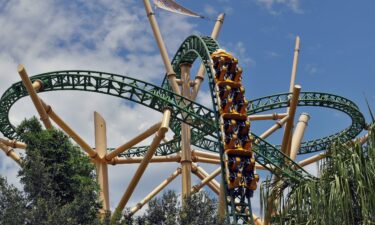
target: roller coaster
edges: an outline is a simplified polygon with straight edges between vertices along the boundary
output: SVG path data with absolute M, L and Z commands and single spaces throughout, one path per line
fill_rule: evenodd
M 5 91 L 0 100 L 0 131 L 8 139 L 0 139 L 0 147 L 9 156 L 22 165 L 22 160 L 13 148 L 27 148 L 15 131 L 15 126 L 10 123 L 9 114 L 11 107 L 20 99 L 30 95 L 46 128 L 51 128 L 51 119 L 75 141 L 96 162 L 103 203 L 103 211 L 110 211 L 109 198 L 107 165 L 141 163 L 115 211 L 120 213 L 126 205 L 149 162 L 177 162 L 182 165 L 131 210 L 132 214 L 136 212 L 175 178 L 182 174 L 182 194 L 185 196 L 207 185 L 220 197 L 220 209 L 231 224 L 264 224 L 252 213 L 251 198 L 259 180 L 256 169 L 268 170 L 277 177 L 282 177 L 285 186 L 293 186 L 306 179 L 315 179 L 302 167 L 325 157 L 325 153 L 314 156 L 301 162 L 295 162 L 297 154 L 315 153 L 327 150 L 336 141 L 349 142 L 356 138 L 363 130 L 368 128 L 363 115 L 355 103 L 343 97 L 327 93 L 313 92 L 300 92 L 300 87 L 291 82 L 290 92 L 248 100 L 245 96 L 245 87 L 240 78 L 246 74 L 240 67 L 239 60 L 221 48 L 216 39 L 217 33 L 210 36 L 200 36 L 192 35 L 185 39 L 171 61 L 165 55 L 165 47 L 160 35 L 154 15 L 148 1 L 144 1 L 153 30 L 161 51 L 167 72 L 161 85 L 156 85 L 126 76 L 96 71 L 72 70 L 49 72 L 28 77 L 23 65 L 17 69 L 23 81 L 15 83 Z M 96 146 L 92 147 L 68 126 L 37 94 L 55 91 L 76 91 L 93 92 L 113 96 L 142 105 L 163 114 L 163 120 L 118 148 L 107 148 L 105 138 L 105 121 L 99 114 L 95 113 Z M 302 142 L 303 132 L 309 118 L 306 114 L 302 114 L 293 134 L 292 133 L 296 107 L 323 107 L 340 111 L 351 117 L 351 125 L 340 132 L 318 139 Z M 212 102 L 212 106 L 205 106 L 194 101 L 205 75 L 208 80 Z M 276 124 L 259 136 L 249 131 L 251 123 L 259 120 L 277 120 Z M 281 128 L 285 125 L 283 140 L 281 145 L 270 144 L 265 139 L 276 130 Z M 219 164 L 220 168 L 209 174 L 195 162 Z M 190 67 L 197 61 L 201 64 L 201 68 L 195 80 L 190 80 Z M 135 144 L 156 133 L 150 146 L 137 146 Z M 192 187 L 190 177 L 192 171 L 203 181 Z M 299 37 L 297 40 L 293 69 L 295 74 L 299 48 Z M 169 128 L 175 134 L 172 140 L 166 140 L 164 136 Z M 260 114 L 286 107 L 286 113 Z M 220 26 L 224 22 L 221 14 L 215 26 Z M 220 185 L 214 178 L 220 174 L 222 178 Z M 104 130 L 99 127 L 104 124 Z

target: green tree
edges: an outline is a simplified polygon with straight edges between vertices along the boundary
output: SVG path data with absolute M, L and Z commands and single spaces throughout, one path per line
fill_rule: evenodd
M 27 224 L 97 224 L 98 220 L 97 216 L 100 205 L 98 198 L 98 186 L 95 179 L 94 166 L 89 162 L 89 158 L 85 156 L 79 148 L 71 143 L 68 137 L 63 133 L 55 129 L 47 130 L 43 130 L 36 118 L 23 121 L 16 131 L 27 145 L 26 154 L 22 168 L 20 172 L 21 182 L 24 186 L 25 195 L 29 205 L 29 209 L 27 215 Z
M 374 189 L 375 181 L 375 137 L 374 130 L 372 130 L 367 144 L 363 146 L 359 143 L 352 145 L 348 145 L 348 143 L 338 143 L 330 149 L 330 157 L 328 157 L 323 165 L 320 177 L 314 180 L 307 180 L 293 187 L 278 207 L 276 215 L 273 219 L 273 224 L 307 224 L 330 225 L 335 224 L 356 225 L 375 224 L 375 193 Z M 270 187 L 265 189 L 263 200 L 265 204 L 265 212 L 267 209 L 267 200 L 271 192 L 270 189 L 274 188 L 271 183 Z
M 21 191 L 20 191 L 14 186 L 8 184 L 6 180 L 2 177 L 0 177 L 0 224 L 4 225 L 23 224 L 25 223 L 25 218 L 27 210 L 26 209 L 26 201 Z

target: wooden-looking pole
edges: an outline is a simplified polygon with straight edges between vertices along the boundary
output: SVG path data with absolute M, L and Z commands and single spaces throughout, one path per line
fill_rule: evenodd
M 191 191 L 193 192 L 197 192 L 198 191 L 209 182 L 214 179 L 214 178 L 220 174 L 221 170 L 220 166 L 219 168 L 218 168 L 208 176 L 203 179 L 200 183 L 192 187 Z
M 170 61 L 163 39 L 161 35 L 159 27 L 156 20 L 155 15 L 153 11 L 150 3 L 149 0 L 143 0 L 147 16 L 149 20 L 155 38 L 159 48 L 162 58 L 167 74 L 168 79 L 173 91 L 178 94 L 180 94 L 180 90 L 178 85 L 176 81 L 176 74 L 173 69 L 171 64 Z
M 225 199 L 225 192 L 224 188 L 223 179 L 220 179 L 221 181 L 219 196 L 218 207 L 218 214 L 219 218 L 224 219 L 225 219 L 226 208 L 224 207 L 226 206 Z
M 207 183 L 207 185 L 214 193 L 219 194 L 220 190 L 220 186 L 216 180 L 215 179 L 216 183 L 212 182 L 214 181 L 212 179 L 211 181 Z M 204 174 L 200 171 L 197 170 L 198 166 L 197 166 L 193 164 L 192 167 L 192 171 L 198 178 L 202 180 L 206 177 L 208 176 L 208 173 Z
M 109 191 L 108 184 L 108 173 L 107 162 L 104 160 L 97 160 L 96 164 L 97 172 L 97 177 L 100 189 L 99 197 L 102 202 L 103 206 L 101 211 L 100 211 L 102 218 L 110 211 Z M 102 116 L 98 113 L 94 111 L 95 136 L 95 148 L 100 159 L 104 159 L 106 155 L 107 151 L 107 144 L 106 125 L 105 121 Z
M 113 165 L 120 164 L 129 164 L 140 163 L 143 159 L 143 157 L 114 157 L 109 163 Z M 150 163 L 154 163 L 173 162 L 180 162 L 181 158 L 181 156 L 177 155 L 170 155 L 166 156 L 154 156 L 150 159 Z
M 133 207 L 130 211 L 131 214 L 134 214 L 140 209 L 155 196 L 162 190 L 170 183 L 180 174 L 181 174 L 181 168 L 179 168 L 174 172 L 166 179 L 161 183 L 151 192 L 143 199 L 138 203 L 137 203 L 135 207 Z
M 4 151 L 7 156 L 11 158 L 20 165 L 22 164 L 22 160 L 18 154 L 14 151 L 14 149 L 6 145 L 2 142 L 0 140 L 0 148 Z
M 199 91 L 202 81 L 203 83 L 205 72 L 205 68 L 203 64 L 202 63 L 195 78 L 195 80 L 191 97 L 192 100 L 195 100 Z M 215 24 L 212 32 L 211 35 L 212 38 L 217 39 L 219 33 L 222 25 L 224 21 L 225 15 L 224 13 L 220 13 L 218 17 Z
M 161 124 L 161 122 L 155 124 L 145 131 L 132 139 L 126 143 L 120 146 L 106 155 L 105 158 L 107 161 L 111 161 L 113 158 L 117 156 L 121 153 L 125 151 L 144 140 L 155 133 L 160 128 Z
M 148 150 L 136 171 L 128 186 L 117 207 L 114 214 L 115 216 L 123 210 L 126 205 L 144 172 L 156 150 L 161 141 L 164 137 L 165 134 L 168 130 L 170 117 L 171 115 L 171 109 L 167 109 L 164 111 L 162 123 L 160 128 L 156 134 Z M 114 215 L 111 220 L 115 219 Z
M 309 114 L 305 113 L 302 113 L 299 118 L 299 120 L 296 126 L 293 136 L 291 146 L 291 153 L 290 158 L 293 160 L 295 160 L 301 145 L 302 140 L 304 135 L 305 130 L 308 125 L 308 122 L 310 118 Z
M 290 140 L 293 127 L 294 119 L 295 114 L 298 102 L 299 95 L 301 88 L 301 86 L 297 85 L 295 85 L 293 90 L 292 95 L 290 102 L 288 113 L 288 119 L 285 126 L 284 134 L 281 147 L 282 152 L 287 154 L 289 157 L 289 151 L 287 148 Z
M 296 38 L 295 45 L 293 61 L 291 76 L 289 92 L 293 92 L 293 88 L 294 90 L 296 76 L 298 63 L 299 58 L 300 44 L 300 38 L 298 35 Z
M 190 196 L 191 184 L 191 165 L 192 161 L 191 148 L 191 134 L 190 127 L 188 124 L 181 122 L 181 164 L 182 172 L 181 177 L 182 175 L 182 200 L 184 201 L 185 197 Z M 182 90 L 182 96 L 189 99 L 191 97 L 190 90 L 190 72 L 191 64 L 183 63 L 180 66 L 181 70 Z
M 299 162 L 299 166 L 303 167 L 315 162 L 316 162 L 328 156 L 329 154 L 328 152 L 324 152 L 306 159 Z
M 219 164 L 222 162 L 218 159 L 214 159 L 202 157 L 194 156 L 193 158 L 193 162 L 209 163 L 210 164 Z
M 47 105 L 46 103 L 41 100 L 41 102 L 44 108 L 48 114 L 51 119 L 68 135 L 88 154 L 90 158 L 96 158 L 97 154 L 81 137 L 63 121 L 53 110 L 51 106 Z
M 193 150 L 192 153 L 193 158 L 194 156 L 203 157 L 207 158 L 220 160 L 220 157 L 218 153 L 214 153 L 206 152 L 198 150 Z
M 285 117 L 289 115 L 286 113 L 274 113 L 270 114 L 266 114 L 256 115 L 252 115 L 248 116 L 248 119 L 252 121 L 261 120 L 276 120 L 285 118 Z
M 13 148 L 24 149 L 26 149 L 27 145 L 25 143 L 15 140 L 9 140 L 1 138 L 0 137 L 0 142 L 2 142 L 6 145 Z
M 40 117 L 40 119 L 43 123 L 44 125 L 47 129 L 51 129 L 52 127 L 52 125 L 46 112 L 42 105 L 42 104 L 36 92 L 33 87 L 32 83 L 29 78 L 25 69 L 23 65 L 19 64 L 17 68 L 20 76 L 27 91 L 30 96 L 33 103 Z
M 264 139 L 268 137 L 272 134 L 277 130 L 279 129 L 288 121 L 289 117 L 290 116 L 288 116 L 278 121 L 271 127 L 263 133 L 260 136 L 260 138 Z

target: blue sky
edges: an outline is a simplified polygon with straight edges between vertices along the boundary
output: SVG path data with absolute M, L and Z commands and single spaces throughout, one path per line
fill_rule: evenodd
M 354 1 L 262 0 L 215 0 L 197 1 L 179 0 L 178 2 L 192 10 L 213 18 L 220 12 L 226 12 L 226 18 L 218 40 L 222 47 L 236 55 L 244 69 L 246 95 L 248 99 L 288 91 L 295 36 L 301 35 L 301 50 L 296 83 L 302 85 L 302 91 L 326 92 L 341 95 L 356 102 L 367 118 L 369 119 L 362 92 L 366 93 L 371 104 L 375 107 L 375 92 L 373 87 L 375 70 L 375 30 L 373 25 L 375 18 L 373 11 L 375 3 L 369 0 Z M 16 0 L 10 1 L 0 0 L 0 91 L 1 95 L 13 82 L 20 81 L 15 69 L 18 63 L 24 63 L 30 75 L 56 70 L 75 69 L 83 69 L 103 71 L 124 74 L 157 84 L 161 82 L 165 72 L 141 2 L 136 0 L 60 1 L 39 0 L 35 2 Z M 86 140 L 93 144 L 93 110 L 99 111 L 107 121 L 109 146 L 117 146 L 160 120 L 161 115 L 148 109 L 110 97 L 84 93 L 70 92 L 62 93 L 58 92 L 40 95 Z M 191 34 L 200 34 L 209 35 L 213 26 L 213 21 L 185 17 L 157 10 L 156 14 L 171 57 L 185 38 Z M 308 111 L 312 116 L 306 135 L 307 139 L 328 135 L 349 126 L 350 120 L 346 115 L 331 110 L 303 108 L 297 112 Z M 152 165 L 128 205 L 133 205 L 163 179 L 175 170 L 178 164 L 166 165 Z M 111 197 L 111 207 L 115 206 L 129 179 L 135 166 L 113 168 L 110 175 Z M 15 105 L 10 114 L 12 122 L 16 124 L 26 117 L 36 115 L 30 100 L 25 98 Z M 17 166 L 4 155 L 0 153 L 0 175 L 6 176 L 12 184 L 20 186 L 17 176 Z M 252 130 L 259 134 L 273 123 L 268 122 L 252 124 Z M 206 85 L 197 100 L 209 106 L 210 100 Z M 271 143 L 277 144 L 281 142 L 281 131 L 270 139 Z M 180 191 L 180 180 L 176 180 L 169 187 Z M 207 167 L 208 172 L 216 167 Z M 145 144 L 151 141 L 146 139 Z

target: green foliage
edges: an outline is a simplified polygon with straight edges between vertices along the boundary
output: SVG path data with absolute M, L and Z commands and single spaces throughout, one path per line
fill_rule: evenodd
M 119 225 L 125 225 L 123 224 L 132 225 L 225 225 L 224 221 L 220 219 L 217 214 L 217 201 L 206 193 L 202 191 L 194 194 L 186 199 L 183 206 L 179 200 L 179 197 L 173 190 L 166 191 L 161 197 L 155 198 L 149 201 L 145 214 L 134 218 L 126 211 L 122 219 L 114 224 Z
M 4 178 L 0 177 L 0 224 L 5 225 L 22 224 L 26 213 L 26 202 L 24 197 L 20 191 L 12 185 L 8 185 L 7 181 Z
M 286 197 L 282 197 L 283 201 L 279 206 L 275 217 L 273 218 L 274 224 L 313 224 L 324 225 L 341 224 L 354 225 L 375 224 L 375 194 L 374 190 L 375 182 L 375 137 L 374 132 L 371 132 L 370 139 L 366 146 L 361 146 L 358 142 L 354 146 L 350 146 L 343 144 L 337 144 L 330 149 L 331 155 L 325 162 L 322 168 L 321 177 L 315 180 L 307 180 L 297 186 L 293 187 Z M 274 185 L 265 189 L 263 199 L 265 206 L 265 210 L 267 210 L 267 200 Z
M 100 206 L 98 199 L 98 186 L 96 182 L 94 171 L 94 167 L 89 161 L 88 157 L 84 155 L 80 149 L 72 144 L 67 136 L 60 131 L 54 129 L 48 130 L 43 130 L 36 118 L 23 121 L 17 129 L 18 134 L 27 145 L 26 154 L 20 173 L 21 181 L 24 187 L 24 196 L 14 188 L 7 186 L 2 179 L 2 194 L 0 196 L 4 199 L 0 213 L 6 215 L 12 212 L 20 221 L 11 224 L 26 224 L 37 225 L 62 224 L 66 225 L 87 224 L 99 224 L 98 213 Z M 14 194 L 5 194 L 10 192 Z

